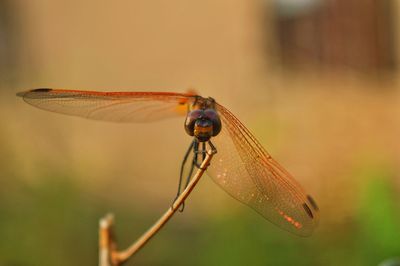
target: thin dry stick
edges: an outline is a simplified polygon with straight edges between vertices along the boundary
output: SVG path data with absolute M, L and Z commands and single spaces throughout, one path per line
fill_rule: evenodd
M 111 266 L 111 255 L 115 247 L 114 241 L 112 233 L 112 226 L 114 222 L 114 218 L 112 214 L 107 214 L 105 217 L 100 220 L 99 225 L 99 265 L 102 266 Z
M 111 265 L 119 265 L 124 262 L 137 252 L 141 248 L 163 227 L 184 202 L 196 185 L 204 173 L 212 158 L 217 151 L 213 150 L 211 151 L 207 151 L 207 154 L 200 167 L 188 185 L 175 201 L 173 204 L 157 222 L 141 236 L 138 240 L 125 250 L 121 251 L 120 252 L 116 251 L 116 244 L 113 238 L 111 230 L 113 219 L 104 220 L 108 218 L 107 217 L 103 219 L 104 223 L 104 228 L 109 231 L 105 233 L 100 229 L 100 259 L 106 260 L 103 257 L 110 255 L 111 256 L 106 259 L 112 263 Z M 109 248 L 108 253 L 104 251 L 102 253 L 102 249 L 105 245 Z M 102 240 L 102 237 L 111 237 L 111 239 L 106 240 Z M 111 264 L 99 264 L 102 266 L 107 266 Z

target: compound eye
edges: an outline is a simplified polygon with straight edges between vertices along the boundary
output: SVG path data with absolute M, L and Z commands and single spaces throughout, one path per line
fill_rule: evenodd
M 215 136 L 219 134 L 221 130 L 222 126 L 221 125 L 221 121 L 217 112 L 213 109 L 207 109 L 203 111 L 205 112 L 204 113 L 205 117 L 211 121 L 213 126 L 213 132 L 212 136 Z
M 201 110 L 199 108 L 188 113 L 187 118 L 186 116 L 185 124 L 184 124 L 186 132 L 191 136 L 194 136 L 194 130 L 195 122 L 204 115 L 204 112 Z

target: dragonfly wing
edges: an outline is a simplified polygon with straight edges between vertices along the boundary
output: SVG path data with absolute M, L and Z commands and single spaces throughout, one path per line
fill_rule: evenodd
M 19 93 L 17 95 L 23 97 L 24 101 L 36 107 L 53 112 L 99 120 L 118 122 L 146 122 L 159 120 L 165 118 L 186 115 L 188 108 L 194 100 L 194 94 L 186 94 L 162 92 L 103 92 L 53 89 L 37 89 Z
M 319 218 L 318 209 L 314 201 L 310 196 L 306 195 L 301 187 L 262 147 L 254 137 L 247 129 L 232 113 L 222 106 L 217 103 L 217 109 L 221 117 L 222 123 L 222 130 L 219 135 L 213 138 L 212 140 L 218 151 L 208 169 L 208 172 L 213 181 L 234 198 L 251 207 L 271 222 L 284 229 L 300 236 L 307 236 L 311 234 L 318 222 Z

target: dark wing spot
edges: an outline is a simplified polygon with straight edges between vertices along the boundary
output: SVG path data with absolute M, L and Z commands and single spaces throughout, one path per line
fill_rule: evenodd
M 37 88 L 39 89 L 34 89 L 30 91 L 32 92 L 48 92 L 53 90 L 50 88 Z
M 30 90 L 28 91 L 18 92 L 16 95 L 20 97 L 24 97 L 28 94 L 34 92 L 48 92 L 53 90 L 49 88 L 39 88 L 37 89 Z
M 302 203 L 304 204 L 302 205 L 308 215 L 312 220 L 314 217 L 311 210 L 310 209 L 306 203 Z
M 313 198 L 309 195 L 307 195 L 307 198 L 312 207 L 315 211 L 319 211 L 319 209 L 316 203 Z

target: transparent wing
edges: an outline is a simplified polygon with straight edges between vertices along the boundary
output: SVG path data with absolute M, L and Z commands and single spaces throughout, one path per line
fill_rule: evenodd
M 288 231 L 301 236 L 306 236 L 310 235 L 316 226 L 319 219 L 318 208 L 312 198 L 306 194 L 299 184 L 266 152 L 255 138 L 237 118 L 232 113 L 222 106 L 217 104 L 217 109 L 221 117 L 222 123 L 222 133 L 211 139 L 218 151 L 210 165 L 207 171 L 212 179 L 224 190 L 234 198 L 254 209 L 268 220 L 280 227 Z
M 186 115 L 188 108 L 194 100 L 194 94 L 186 94 L 162 92 L 105 92 L 85 91 L 71 90 L 49 89 L 37 89 L 18 93 L 17 95 L 23 98 L 25 102 L 41 109 L 64 114 L 99 120 L 118 122 L 148 122 L 170 117 Z

